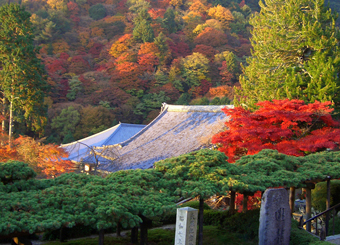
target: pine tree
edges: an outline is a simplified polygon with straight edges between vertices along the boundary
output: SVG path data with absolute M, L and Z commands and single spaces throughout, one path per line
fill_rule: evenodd
M 164 14 L 164 17 L 162 23 L 163 27 L 167 29 L 171 35 L 171 33 L 175 33 L 177 29 L 177 24 L 175 20 L 175 14 L 173 9 L 172 8 L 168 8 Z
M 154 38 L 154 33 L 152 28 L 151 27 L 149 22 L 145 19 L 141 21 L 137 23 L 136 23 L 135 27 L 133 31 L 133 36 L 136 41 L 143 42 L 152 42 Z
M 30 14 L 17 4 L 7 4 L 0 7 L 0 68 L 1 91 L 4 97 L 9 101 L 11 110 L 10 127 L 10 136 L 12 132 L 13 118 L 12 111 L 17 110 L 23 114 L 27 127 L 33 130 L 41 132 L 46 121 L 46 109 L 43 105 L 44 98 L 49 88 L 45 78 L 45 72 L 44 67 L 41 62 L 37 57 L 38 50 L 33 45 L 34 38 L 30 20 Z
M 258 101 L 289 98 L 290 99 L 301 99 L 306 102 L 323 101 L 332 101 L 339 105 L 339 91 L 340 78 L 336 75 L 340 72 L 339 59 L 339 32 L 335 28 L 335 15 L 323 6 L 323 0 L 265 0 L 260 2 L 261 12 L 253 17 L 250 22 L 253 27 L 251 42 L 253 46 L 252 56 L 247 60 L 249 65 L 244 70 L 244 74 L 240 77 L 241 89 L 236 92 L 235 104 L 253 108 Z

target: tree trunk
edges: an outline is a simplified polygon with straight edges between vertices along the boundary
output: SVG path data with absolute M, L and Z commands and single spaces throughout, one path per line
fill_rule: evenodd
M 327 194 L 326 205 L 326 209 L 327 211 L 330 207 L 330 193 L 331 195 L 330 190 L 330 178 L 328 175 L 327 180 Z M 328 234 L 329 228 L 329 221 L 330 217 L 329 213 L 330 215 L 329 211 L 326 215 L 325 228 L 325 236 L 329 235 Z M 333 228 L 334 230 L 334 227 Z
M 121 226 L 119 222 L 117 224 L 116 232 L 116 236 L 119 237 L 121 236 Z
M 10 111 L 9 126 L 9 146 L 11 147 L 12 140 L 13 124 L 13 96 L 11 97 L 10 106 Z
M 203 216 L 204 208 L 203 210 L 204 205 L 204 201 L 203 197 L 200 197 L 199 208 L 199 239 L 198 243 L 199 245 L 203 245 Z
M 145 245 L 147 244 L 148 236 L 147 238 L 148 233 L 148 229 L 146 224 L 144 222 L 140 224 L 140 245 Z
M 64 237 L 65 234 L 64 229 L 62 226 L 60 229 L 60 237 L 59 238 L 60 242 L 65 242 L 65 235 Z
M 309 188 L 305 188 L 306 192 L 306 220 L 307 220 L 311 218 L 311 189 Z M 311 222 L 308 222 L 306 225 L 306 230 L 310 232 L 311 232 Z
M 140 245 L 147 245 L 148 241 L 148 228 L 151 228 L 152 226 L 152 220 L 149 219 L 143 215 L 138 215 L 141 217 L 142 221 L 142 223 L 140 225 L 141 232 L 140 233 L 141 236 L 140 241 Z
M 134 244 L 138 243 L 138 227 L 133 227 L 131 230 L 131 243 L 135 243 Z
M 104 234 L 104 229 L 100 229 L 102 230 L 99 230 L 99 237 L 98 244 L 100 245 L 104 245 L 104 236 L 105 232 Z
M 243 196 L 243 207 L 242 212 L 244 213 L 248 212 L 247 211 L 248 197 L 248 196 L 249 195 L 245 194 Z
M 5 121 L 6 115 L 6 103 L 5 96 L 2 100 L 2 114 L 3 118 L 2 123 L 2 132 L 1 145 L 4 145 L 4 134 L 6 130 L 5 126 L 6 120 Z
M 293 215 L 295 207 L 295 187 L 290 187 L 289 203 L 291 212 L 291 216 Z
M 235 212 L 235 198 L 236 194 L 235 191 L 230 191 L 230 205 L 229 210 L 231 214 L 234 214 Z

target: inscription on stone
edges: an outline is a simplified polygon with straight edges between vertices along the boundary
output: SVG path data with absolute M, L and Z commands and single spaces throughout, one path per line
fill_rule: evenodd
M 260 214 L 259 239 L 259 245 L 289 245 L 291 224 L 289 202 L 289 198 L 287 190 L 282 188 L 280 189 L 267 189 L 264 193 L 262 198 Z
M 197 225 L 198 211 L 199 210 L 188 207 L 184 207 L 186 208 L 181 208 L 177 209 L 176 227 L 175 240 L 175 245 L 196 245 Z

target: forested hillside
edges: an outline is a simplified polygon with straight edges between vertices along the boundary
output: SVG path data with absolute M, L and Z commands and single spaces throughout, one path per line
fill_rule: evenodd
M 48 121 L 45 133 L 48 142 L 65 143 L 93 134 L 111 126 L 120 121 L 130 123 L 147 123 L 158 115 L 162 102 L 182 104 L 219 103 L 228 104 L 233 97 L 233 86 L 237 84 L 240 71 L 240 63 L 245 62 L 245 57 L 250 55 L 250 27 L 247 21 L 252 12 L 259 9 L 255 1 L 221 0 L 210 1 L 202 0 L 189 1 L 175 0 L 148 1 L 144 0 L 26 0 L 18 2 L 31 14 L 31 21 L 35 29 L 35 44 L 41 47 L 40 56 L 44 63 L 48 74 L 48 82 L 51 86 L 51 91 L 45 102 L 48 107 Z M 21 133 L 18 126 L 15 133 Z
M 34 27 L 35 45 L 41 46 L 39 57 L 44 62 L 51 90 L 45 101 L 48 111 L 48 122 L 45 130 L 46 142 L 65 143 L 91 135 L 112 126 L 120 121 L 127 123 L 148 123 L 158 115 L 162 102 L 177 104 L 230 104 L 233 98 L 234 87 L 239 85 L 238 81 L 241 71 L 241 65 L 251 53 L 249 16 L 260 9 L 256 0 L 22 0 L 18 1 L 31 15 L 31 21 Z M 15 127 L 15 134 L 26 133 L 23 127 Z M 14 1 L 8 0 L 0 0 L 0 5 Z M 330 5 L 336 7 L 340 4 L 333 0 Z

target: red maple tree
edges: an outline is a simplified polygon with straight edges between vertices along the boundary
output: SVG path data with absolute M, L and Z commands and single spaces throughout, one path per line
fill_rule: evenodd
M 306 104 L 301 100 L 286 100 L 275 100 L 272 102 L 266 101 L 257 103 L 260 109 L 252 112 L 241 107 L 237 107 L 233 109 L 224 108 L 223 111 L 229 118 L 226 123 L 227 130 L 213 136 L 212 143 L 220 145 L 219 150 L 225 153 L 229 158 L 228 162 L 234 162 L 241 157 L 245 155 L 252 155 L 257 153 L 264 149 L 272 149 L 288 155 L 299 156 L 303 156 L 313 152 L 324 150 L 328 148 L 333 149 L 337 148 L 340 141 L 340 124 L 332 118 L 331 113 L 333 110 L 330 106 L 332 102 L 315 102 L 310 104 Z

